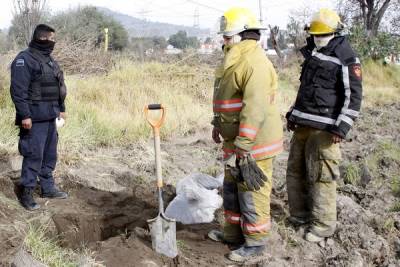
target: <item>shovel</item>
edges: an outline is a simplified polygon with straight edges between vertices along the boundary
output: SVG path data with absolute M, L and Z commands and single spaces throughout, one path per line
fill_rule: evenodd
M 176 240 L 176 220 L 167 217 L 164 213 L 164 207 L 162 195 L 163 181 L 162 176 L 161 165 L 160 142 L 160 130 L 165 118 L 165 108 L 160 104 L 151 104 L 144 108 L 144 111 L 146 119 L 153 129 L 154 136 L 155 158 L 156 163 L 157 185 L 158 192 L 159 212 L 157 217 L 153 219 L 147 220 L 150 229 L 152 240 L 152 246 L 154 251 L 174 259 L 178 254 Z M 161 116 L 158 121 L 149 118 L 149 110 L 161 110 Z

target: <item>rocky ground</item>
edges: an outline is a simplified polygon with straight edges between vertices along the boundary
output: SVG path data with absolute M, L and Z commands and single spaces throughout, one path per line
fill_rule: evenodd
M 15 253 L 21 251 L 27 222 L 37 220 L 46 224 L 49 237 L 58 238 L 63 247 L 77 249 L 83 246 L 90 248 L 96 260 L 107 266 L 237 266 L 223 257 L 229 249 L 205 238 L 205 233 L 218 226 L 222 211 L 217 212 L 215 223 L 189 226 L 177 225 L 179 256 L 173 260 L 158 255 L 152 251 L 146 220 L 156 216 L 158 207 L 155 195 L 152 144 L 151 140 L 127 148 L 103 148 L 96 151 L 85 151 L 76 159 L 62 159 L 55 175 L 61 188 L 68 191 L 71 197 L 67 200 L 46 200 L 36 197 L 43 208 L 38 212 L 28 213 L 17 204 L 14 185 L 18 178 L 18 163 L 7 155 L 2 156 L 0 162 L 0 265 L 8 266 L 16 260 Z M 339 181 L 337 206 L 339 223 L 335 236 L 319 244 L 312 244 L 303 240 L 304 227 L 296 228 L 287 223 L 288 210 L 285 179 L 287 152 L 279 156 L 275 163 L 274 185 L 271 205 L 273 220 L 273 226 L 266 253 L 258 262 L 245 263 L 246 266 L 400 266 L 400 214 L 398 205 L 400 196 L 396 184 L 399 178 L 400 162 L 400 138 L 398 133 L 400 124 L 400 104 L 388 106 L 377 106 L 373 109 L 365 108 L 362 117 L 355 127 L 350 140 L 342 145 L 343 159 L 342 168 L 344 180 Z M 177 139 L 162 141 L 163 173 L 168 185 L 165 196 L 166 201 L 170 201 L 175 194 L 173 185 L 187 174 L 201 172 L 216 176 L 222 172 L 218 147 L 212 143 L 206 129 L 195 134 Z M 290 137 L 287 132 L 286 149 Z

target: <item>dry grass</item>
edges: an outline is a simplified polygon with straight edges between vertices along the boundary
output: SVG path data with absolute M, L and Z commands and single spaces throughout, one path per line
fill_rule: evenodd
M 80 36 L 80 38 L 76 40 L 62 39 L 57 42 L 53 55 L 63 67 L 64 72 L 68 74 L 76 74 L 85 75 L 99 73 L 107 73 L 115 62 L 112 53 L 105 53 L 101 48 L 94 48 L 94 44 L 96 43 L 96 36 L 89 34 L 85 36 Z
M 208 65 L 201 65 L 197 66 L 180 64 L 169 64 L 153 62 L 147 63 L 140 63 L 119 57 L 119 61 L 108 74 L 83 76 L 79 75 L 67 76 L 67 82 L 69 93 L 67 100 L 67 112 L 68 116 L 67 125 L 60 131 L 61 137 L 60 149 L 65 154 L 102 146 L 127 146 L 150 136 L 150 129 L 143 116 L 143 107 L 150 103 L 163 103 L 167 108 L 167 119 L 162 131 L 163 137 L 189 134 L 200 128 L 208 127 L 212 114 L 211 102 L 213 86 L 213 68 Z M 373 62 L 365 62 L 364 67 L 364 90 L 365 100 L 364 105 L 373 105 L 378 102 L 383 103 L 398 101 L 400 94 L 400 70 L 396 67 L 382 66 Z M 14 116 L 14 109 L 8 93 L 9 75 L 3 64 L 0 70 L 0 101 L 1 106 L 0 129 L 0 150 L 16 151 L 17 131 L 13 124 Z M 283 116 L 295 99 L 299 83 L 298 79 L 300 70 L 299 64 L 295 63 L 284 69 L 278 71 L 280 79 L 278 101 L 280 110 Z M 8 56 L 8 62 L 13 58 Z
M 373 107 L 377 104 L 382 104 L 395 103 L 400 101 L 400 66 L 388 65 L 383 65 L 379 63 L 372 61 L 368 61 L 363 64 L 364 105 L 368 106 Z
M 60 247 L 56 239 L 50 239 L 47 234 L 46 225 L 40 225 L 34 222 L 28 222 L 28 228 L 25 239 L 24 244 L 27 250 L 32 254 L 33 258 L 50 267 L 71 267 L 75 266 L 100 267 L 104 266 L 104 265 L 94 260 L 92 254 L 89 250 L 77 251 Z
M 212 83 L 213 70 L 205 66 L 200 67 L 174 66 L 157 63 L 138 63 L 122 59 L 107 75 L 94 75 L 83 78 L 77 75 L 67 77 L 68 92 L 67 103 L 67 126 L 60 130 L 61 140 L 61 150 L 67 152 L 75 152 L 85 149 L 100 146 L 124 146 L 149 137 L 151 130 L 143 116 L 143 109 L 146 104 L 155 103 L 163 103 L 167 108 L 167 116 L 165 125 L 162 130 L 162 136 L 183 135 L 209 125 L 212 115 L 211 111 Z M 0 122 L 0 135 L 1 147 L 10 150 L 15 150 L 16 146 L 17 132 L 13 124 L 14 116 L 14 110 L 7 88 L 0 90 L 1 115 Z
M 209 124 L 211 117 L 211 109 L 209 103 L 212 91 L 211 80 L 207 77 L 212 71 L 204 67 L 199 75 L 192 75 L 198 71 L 194 68 L 183 66 L 170 68 L 166 65 L 155 63 L 144 63 L 139 65 L 129 61 L 121 61 L 109 75 L 99 76 L 94 76 L 84 79 L 73 77 L 68 78 L 69 94 L 67 105 L 69 117 L 67 127 L 61 130 L 62 138 L 61 148 L 65 149 L 72 148 L 83 148 L 87 146 L 129 145 L 150 135 L 150 128 L 143 116 L 143 109 L 145 105 L 152 103 L 163 103 L 167 109 L 167 115 L 165 125 L 162 130 L 163 136 L 182 135 Z
M 295 61 L 294 63 L 283 69 L 278 69 L 277 71 L 279 79 L 278 90 L 278 97 L 277 102 L 278 100 L 279 109 L 282 115 L 285 115 L 289 109 L 294 103 L 300 83 L 299 81 L 300 71 L 300 65 L 295 63 L 298 61 Z

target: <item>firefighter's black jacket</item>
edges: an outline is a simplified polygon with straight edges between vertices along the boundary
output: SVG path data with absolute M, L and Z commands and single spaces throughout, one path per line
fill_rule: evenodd
M 300 50 L 305 58 L 302 67 L 300 79 L 301 83 L 295 103 L 286 116 L 288 120 L 298 125 L 308 126 L 319 129 L 325 130 L 338 135 L 344 138 L 352 126 L 354 121 L 359 115 L 362 98 L 362 79 L 360 62 L 345 36 L 337 36 L 329 42 L 327 46 L 317 51 L 311 39 L 308 40 L 308 45 Z

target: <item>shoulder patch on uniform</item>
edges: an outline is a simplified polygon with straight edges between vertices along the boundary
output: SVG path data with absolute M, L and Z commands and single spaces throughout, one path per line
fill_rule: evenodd
M 359 64 L 355 64 L 354 66 L 353 64 L 353 72 L 356 77 L 361 80 L 362 78 L 362 73 L 361 66 Z
M 20 67 L 24 66 L 24 62 L 25 64 L 24 59 L 17 59 L 16 62 L 16 67 Z

